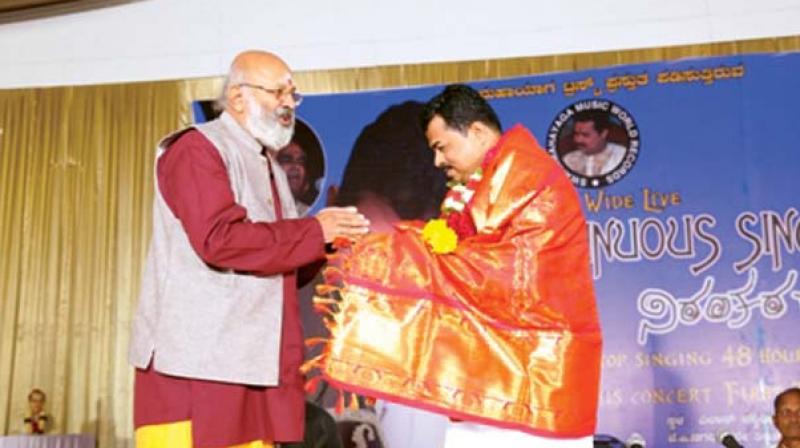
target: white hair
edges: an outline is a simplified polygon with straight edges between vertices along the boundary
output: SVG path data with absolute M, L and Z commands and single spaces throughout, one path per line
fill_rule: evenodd
M 229 72 L 225 77 L 221 91 L 214 103 L 215 110 L 219 112 L 226 110 L 228 104 L 228 93 L 230 88 L 239 84 L 245 81 L 245 75 L 242 70 L 232 67 Z

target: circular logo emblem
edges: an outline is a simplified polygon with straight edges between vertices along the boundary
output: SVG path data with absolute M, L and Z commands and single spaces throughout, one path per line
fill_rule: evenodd
M 547 148 L 551 155 L 558 159 L 575 185 L 582 188 L 601 188 L 619 181 L 630 172 L 636 161 L 640 150 L 640 133 L 635 121 L 629 112 L 620 106 L 610 101 L 601 99 L 592 99 L 573 103 L 558 113 L 548 130 L 547 137 Z
M 276 160 L 286 174 L 288 183 L 294 197 L 297 210 L 300 216 L 305 216 L 316 205 L 323 189 L 326 166 L 326 154 L 320 138 L 308 122 L 297 117 L 295 124 L 295 129 L 290 143 L 278 151 Z

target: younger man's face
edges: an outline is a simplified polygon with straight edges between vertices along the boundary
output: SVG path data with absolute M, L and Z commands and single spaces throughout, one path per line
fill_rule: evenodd
M 436 167 L 443 169 L 451 180 L 465 182 L 480 166 L 486 151 L 472 126 L 464 133 L 449 127 L 441 116 L 436 115 L 430 122 L 425 134 L 430 148 L 434 151 L 434 163 Z

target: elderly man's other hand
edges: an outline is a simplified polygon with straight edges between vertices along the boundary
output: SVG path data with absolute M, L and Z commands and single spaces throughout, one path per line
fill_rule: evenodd
M 315 217 L 319 222 L 322 228 L 325 242 L 330 244 L 338 237 L 343 237 L 349 239 L 355 239 L 362 236 L 368 232 L 370 223 L 355 207 L 328 207 L 321 210 Z

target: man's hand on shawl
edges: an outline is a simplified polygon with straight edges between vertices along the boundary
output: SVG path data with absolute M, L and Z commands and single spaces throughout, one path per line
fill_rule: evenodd
M 321 210 L 315 217 L 319 222 L 322 228 L 325 243 L 331 243 L 338 238 L 345 238 L 351 240 L 359 238 L 368 232 L 370 223 L 355 207 L 328 207 Z

